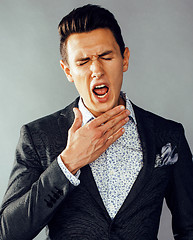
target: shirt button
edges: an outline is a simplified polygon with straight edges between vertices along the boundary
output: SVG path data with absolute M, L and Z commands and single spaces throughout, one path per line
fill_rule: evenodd
M 110 210 L 114 210 L 114 206 L 111 202 L 109 205 Z

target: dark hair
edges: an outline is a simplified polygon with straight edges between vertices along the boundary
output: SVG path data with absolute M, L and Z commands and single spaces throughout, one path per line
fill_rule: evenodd
M 125 46 L 121 33 L 121 30 L 113 14 L 109 11 L 97 5 L 93 5 L 89 4 L 84 6 L 73 10 L 67 15 L 62 19 L 58 26 L 58 30 L 60 35 L 60 52 L 64 62 L 67 63 L 68 58 L 67 56 L 66 45 L 67 39 L 71 34 L 76 33 L 90 32 L 91 31 L 100 28 L 107 28 L 111 30 L 120 48 L 120 50 L 123 57 Z

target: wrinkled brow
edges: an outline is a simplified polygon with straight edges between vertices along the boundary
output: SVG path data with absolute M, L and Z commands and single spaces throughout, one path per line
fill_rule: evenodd
M 81 57 L 77 59 L 76 58 L 76 62 L 81 62 L 90 60 L 90 57 Z M 98 57 L 102 57 L 110 54 L 114 52 L 111 50 L 108 51 L 106 51 L 98 55 Z

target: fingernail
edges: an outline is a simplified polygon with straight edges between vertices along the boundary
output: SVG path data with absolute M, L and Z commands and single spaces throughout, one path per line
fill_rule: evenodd
M 123 110 L 125 109 L 125 106 L 121 105 L 123 106 L 120 106 L 120 109 Z
M 126 110 L 126 114 L 129 115 L 130 115 L 130 111 L 128 110 Z
M 129 117 L 126 117 L 125 120 L 127 123 L 129 121 Z

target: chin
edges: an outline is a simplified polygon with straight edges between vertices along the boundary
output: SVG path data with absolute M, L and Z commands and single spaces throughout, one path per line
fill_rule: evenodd
M 115 107 L 117 105 L 113 104 L 106 104 L 103 106 L 101 106 L 94 109 L 92 110 L 94 111 L 99 114 L 96 115 L 100 115 Z

